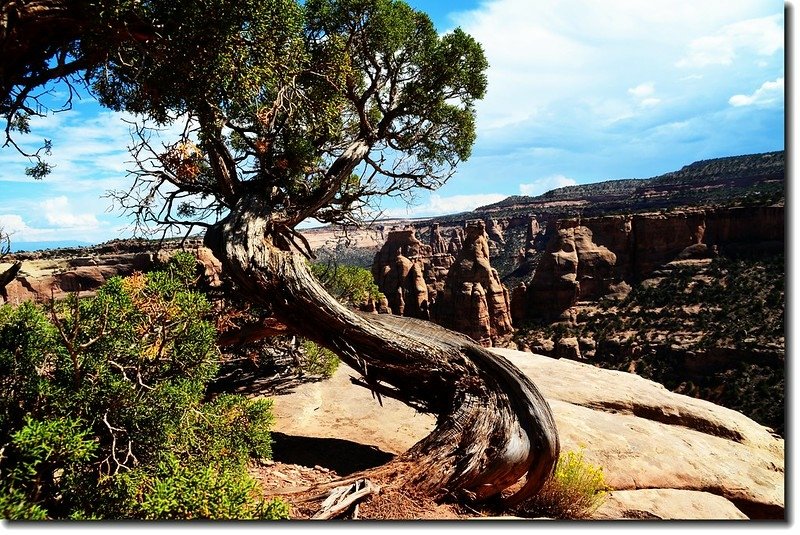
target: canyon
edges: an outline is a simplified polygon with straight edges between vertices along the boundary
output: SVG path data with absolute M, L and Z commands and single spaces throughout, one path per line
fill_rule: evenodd
M 774 518 L 782 515 L 783 441 L 785 410 L 785 213 L 783 152 L 698 162 L 654 179 L 628 179 L 561 188 L 535 198 L 516 197 L 470 212 L 420 220 L 402 219 L 380 221 L 367 228 L 319 228 L 303 231 L 320 261 L 356 265 L 369 269 L 385 300 L 372 310 L 428 320 L 463 333 L 509 358 L 542 386 L 555 413 L 564 443 L 586 447 L 590 459 L 608 470 L 614 490 L 608 505 L 597 513 L 602 518 L 682 518 Z M 198 237 L 184 241 L 119 240 L 93 247 L 9 254 L 0 260 L 0 274 L 8 274 L 0 291 L 2 302 L 14 304 L 30 299 L 44 303 L 77 291 L 88 296 L 112 276 L 150 270 L 179 248 L 195 253 L 204 287 L 220 292 L 225 281 L 218 263 Z M 399 454 L 421 430 L 407 430 L 408 437 L 390 437 L 378 447 Z M 285 424 L 284 433 L 327 433 L 318 421 L 303 428 Z M 760 459 L 752 475 L 745 467 L 749 459 Z M 751 451 L 744 435 L 758 436 Z M 667 436 L 674 447 L 648 437 Z M 598 396 L 618 390 L 611 402 Z M 665 503 L 684 504 L 666 511 Z

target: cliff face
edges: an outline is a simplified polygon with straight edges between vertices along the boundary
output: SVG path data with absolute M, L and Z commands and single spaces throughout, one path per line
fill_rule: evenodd
M 430 320 L 468 335 L 483 345 L 490 346 L 511 332 L 510 300 L 508 292 L 501 283 L 498 272 L 489 265 L 490 245 L 484 221 L 475 221 L 462 228 L 452 228 L 449 242 L 444 238 L 438 225 L 431 227 L 429 235 L 430 246 L 420 242 L 413 227 L 389 232 L 386 243 L 376 255 L 372 267 L 373 279 L 388 300 L 390 308 L 394 314 Z
M 379 289 L 387 298 L 389 307 L 393 314 L 429 320 L 431 299 L 425 279 L 426 263 L 430 266 L 431 248 L 423 244 L 416 238 L 414 228 L 389 232 L 386 242 L 376 255 L 372 267 L 373 277 Z
M 559 220 L 550 234 L 546 247 L 527 292 L 526 305 L 527 314 L 532 317 L 555 318 L 580 300 L 596 299 L 613 292 L 621 282 L 635 283 L 645 279 L 659 267 L 676 259 L 708 258 L 720 254 L 735 256 L 744 252 L 778 252 L 783 250 L 784 236 L 784 207 L 716 208 Z
M 748 204 L 769 205 L 784 199 L 785 161 L 785 151 L 727 157 L 695 162 L 685 166 L 680 170 L 647 179 L 612 180 L 588 184 L 568 186 L 551 190 L 537 197 L 513 196 L 494 204 L 478 208 L 477 213 L 513 213 L 517 211 L 561 213 L 563 218 L 564 207 L 582 207 L 584 215 L 598 216 L 613 211 L 642 212 L 658 209 L 719 204 L 729 204 L 733 200 L 746 200 Z
M 434 320 L 441 325 L 466 334 L 486 347 L 490 347 L 495 342 L 512 332 L 509 293 L 500 281 L 498 273 L 490 264 L 489 242 L 484 221 L 476 221 L 466 225 L 464 244 L 457 258 L 450 268 L 445 281 L 443 291 L 436 302 Z
M 158 263 L 164 262 L 180 248 L 167 243 L 158 253 L 151 249 L 152 245 L 129 242 L 119 242 L 88 249 L 72 249 L 10 255 L 6 260 L 22 262 L 21 268 L 14 278 L 4 288 L 0 288 L 0 302 L 16 304 L 29 300 L 42 303 L 54 298 L 60 299 L 73 292 L 79 292 L 83 295 L 91 295 L 108 280 L 116 276 L 127 276 L 136 271 L 146 272 L 154 269 Z M 210 289 L 220 286 L 221 266 L 208 249 L 195 242 L 185 244 L 185 250 L 193 253 L 197 258 L 204 285 Z

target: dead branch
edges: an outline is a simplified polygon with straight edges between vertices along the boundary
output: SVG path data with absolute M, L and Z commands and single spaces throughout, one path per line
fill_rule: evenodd
M 329 495 L 322 504 L 319 511 L 311 517 L 314 520 L 326 520 L 342 516 L 352 507 L 357 507 L 358 503 L 368 496 L 380 493 L 380 487 L 374 484 L 369 479 L 360 479 L 353 483 L 337 487 L 331 491 Z

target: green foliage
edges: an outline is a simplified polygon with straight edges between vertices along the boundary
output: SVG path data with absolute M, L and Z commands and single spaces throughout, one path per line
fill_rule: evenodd
M 196 136 L 185 135 L 168 146 L 163 154 L 155 154 L 170 186 L 200 194 L 198 200 L 175 203 L 172 215 L 185 220 L 200 218 L 244 195 L 264 195 L 264 199 L 290 228 L 311 215 L 323 222 L 345 222 L 365 206 L 371 196 L 439 186 L 451 175 L 457 163 L 469 157 L 475 138 L 475 102 L 485 95 L 487 62 L 480 44 L 459 29 L 440 36 L 427 15 L 398 0 L 211 0 L 201 3 L 185 0 L 162 0 L 131 7 L 142 20 L 154 21 L 164 38 L 133 42 L 111 42 L 102 35 L 111 51 L 86 74 L 103 105 L 145 116 L 161 124 L 172 123 L 175 117 L 193 117 L 199 126 Z M 165 182 L 141 180 L 146 199 Z M 353 172 L 362 163 L 375 172 Z M 147 219 L 149 203 L 139 215 Z
M 345 304 L 352 306 L 357 306 L 370 300 L 377 301 L 383 296 L 374 282 L 371 272 L 361 267 L 331 263 L 314 263 L 309 266 L 312 273 L 333 297 Z M 320 375 L 328 379 L 334 373 L 340 362 L 335 353 L 309 340 L 304 340 L 300 346 L 302 356 L 301 367 L 302 372 L 312 375 Z
M 561 454 L 553 474 L 545 483 L 539 493 L 521 506 L 521 511 L 527 516 L 545 517 L 560 519 L 582 519 L 589 518 L 604 501 L 608 488 L 602 468 L 593 465 L 585 461 L 582 451 L 570 451 Z
M 129 507 L 126 516 L 154 520 L 176 520 L 205 518 L 222 519 L 288 519 L 288 505 L 281 500 L 260 501 L 256 482 L 222 466 L 200 462 L 196 460 L 185 462 L 172 453 L 164 453 L 152 470 L 127 472 L 119 477 L 119 484 L 128 498 L 124 503 Z
M 211 309 L 203 296 L 187 287 L 194 277 L 194 263 L 179 255 L 159 272 L 112 279 L 90 299 L 69 298 L 54 305 L 49 313 L 32 303 L 0 307 L 0 389 L 5 393 L 0 402 L 0 443 L 5 444 L 0 460 L 0 516 L 7 518 L 258 518 L 278 516 L 282 506 L 261 500 L 246 469 L 250 459 L 270 457 L 271 403 L 266 400 L 250 400 L 229 394 L 206 400 L 206 385 L 217 372 L 216 333 L 207 318 Z
M 34 165 L 25 168 L 25 174 L 37 180 L 41 180 L 42 179 L 51 173 L 53 166 L 45 161 L 38 161 Z
M 331 377 L 336 370 L 340 362 L 336 354 L 329 350 L 309 340 L 304 340 L 301 345 L 301 350 L 303 357 L 301 368 L 303 372 L 312 375 L 320 375 L 325 378 Z
M 311 272 L 323 285 L 330 294 L 343 303 L 356 306 L 366 301 L 380 299 L 382 295 L 374 281 L 372 274 L 369 270 L 359 267 L 348 265 L 313 263 L 311 267 Z

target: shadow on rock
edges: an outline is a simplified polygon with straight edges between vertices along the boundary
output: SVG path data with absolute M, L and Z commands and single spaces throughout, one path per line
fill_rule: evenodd
M 382 465 L 392 459 L 394 455 L 383 451 L 373 446 L 365 445 L 351 441 L 333 438 L 322 438 L 302 436 L 293 436 L 278 432 L 272 432 L 273 443 L 272 448 L 274 461 L 311 467 L 320 466 L 334 471 L 341 476 L 345 476 L 366 469 Z

